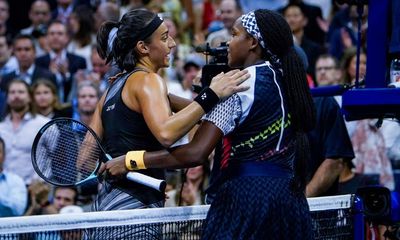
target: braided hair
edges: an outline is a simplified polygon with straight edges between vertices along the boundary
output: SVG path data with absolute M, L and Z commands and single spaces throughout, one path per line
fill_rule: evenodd
M 254 12 L 256 20 L 262 36 L 270 51 L 264 51 L 264 57 L 268 60 L 275 56 L 280 60 L 279 63 L 283 73 L 282 85 L 287 102 L 292 124 L 296 137 L 296 159 L 294 163 L 295 175 L 297 186 L 304 190 L 306 178 L 306 160 L 309 159 L 309 151 L 308 140 L 305 133 L 313 129 L 316 120 L 313 100 L 307 83 L 306 74 L 303 64 L 295 49 L 291 30 L 285 19 L 278 13 L 269 10 L 259 9 Z M 272 59 L 272 64 L 277 63 Z

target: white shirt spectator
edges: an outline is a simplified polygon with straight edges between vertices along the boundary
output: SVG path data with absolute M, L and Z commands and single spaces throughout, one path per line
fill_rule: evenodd
M 24 214 L 27 204 L 27 199 L 28 195 L 26 186 L 22 178 L 15 174 L 10 172 L 2 171 L 4 172 L 0 172 L 0 217 L 20 216 Z
M 26 185 L 28 185 L 35 179 L 39 179 L 39 177 L 34 170 L 31 161 L 31 155 L 32 145 L 35 137 L 42 126 L 47 123 L 50 119 L 39 114 L 34 117 L 30 113 L 26 113 L 19 127 L 15 130 L 11 120 L 10 115 L 6 116 L 4 120 L 0 124 L 0 136 L 4 139 L 6 148 L 6 155 L 4 163 L 4 170 L 15 173 L 23 179 Z

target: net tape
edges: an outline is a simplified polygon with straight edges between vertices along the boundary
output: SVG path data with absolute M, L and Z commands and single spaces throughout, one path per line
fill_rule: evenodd
M 143 209 L 125 210 L 68 214 L 45 215 L 24 217 L 0 218 L 0 239 L 18 239 L 19 234 L 45 233 L 58 232 L 71 230 L 75 231 L 81 229 L 86 232 L 95 232 L 102 228 L 107 229 L 128 229 L 132 232 L 136 232 L 135 228 L 144 229 L 148 226 L 153 226 L 156 231 L 163 229 L 165 234 L 165 229 L 169 229 L 166 234 L 172 234 L 171 231 L 182 231 L 182 226 L 192 223 L 192 229 L 186 231 L 195 231 L 197 236 L 201 235 L 201 223 L 205 219 L 210 205 L 197 206 Z M 353 200 L 353 195 L 342 195 L 329 197 L 309 198 L 308 201 L 313 219 L 315 239 L 352 239 L 352 226 L 351 211 Z M 184 238 L 187 239 L 198 239 L 198 237 L 192 238 Z M 100 239 L 98 235 L 95 239 Z M 164 236 L 163 239 L 169 239 Z M 92 231 L 88 229 L 95 229 Z M 108 239 L 105 237 L 101 239 Z

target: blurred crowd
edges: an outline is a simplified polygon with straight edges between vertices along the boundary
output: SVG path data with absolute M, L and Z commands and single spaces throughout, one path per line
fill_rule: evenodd
M 192 100 L 196 95 L 192 88 L 193 81 L 198 81 L 203 67 L 214 60 L 197 51 L 208 44 L 213 49 L 230 40 L 233 22 L 244 13 L 260 8 L 275 10 L 282 14 L 291 28 L 295 42 L 305 54 L 304 62 L 307 67 L 309 88 L 341 84 L 354 85 L 356 76 L 356 42 L 361 42 L 360 71 L 360 81 L 366 74 L 367 51 L 368 6 L 364 7 L 361 30 L 361 39 L 357 39 L 357 12 L 355 6 L 341 5 L 332 0 L 167 0 L 37 0 L 23 1 L 31 5 L 22 7 L 17 5 L 18 1 L 0 0 L 0 217 L 88 211 L 97 189 L 97 185 L 72 188 L 51 186 L 39 178 L 31 165 L 31 147 L 37 132 L 46 122 L 58 117 L 69 117 L 89 124 L 100 97 L 108 87 L 108 79 L 121 71 L 114 66 L 107 65 L 97 52 L 96 39 L 97 28 L 106 20 L 117 21 L 130 9 L 146 8 L 158 13 L 162 17 L 177 45 L 172 51 L 170 66 L 159 73 L 167 82 L 169 93 Z M 332 174 L 332 180 L 323 185 L 317 182 L 307 187 L 307 196 L 320 196 L 330 194 L 354 193 L 358 187 L 370 184 L 378 184 L 393 190 L 400 188 L 400 183 L 395 181 L 396 172 L 400 172 L 400 124 L 394 120 L 384 120 L 382 126 L 378 128 L 377 119 L 368 119 L 346 122 L 340 113 L 341 97 L 337 96 L 329 103 L 332 110 L 339 112 L 334 117 L 327 115 L 319 120 L 324 130 L 310 137 L 320 136 L 319 146 L 322 159 L 309 174 L 310 181 L 322 179 L 322 167 L 326 167 L 325 174 Z M 208 179 L 213 157 L 209 156 L 209 164 L 189 169 L 177 170 L 167 170 L 166 206 L 182 206 L 204 204 Z M 354 154 L 343 155 L 328 153 L 332 145 L 338 148 L 344 142 L 342 136 L 349 140 Z M 324 136 L 326 128 L 338 134 L 342 130 L 340 138 Z M 333 192 L 327 191 L 333 182 L 337 182 L 339 191 Z M 175 144 L 187 143 L 191 137 L 190 133 Z M 340 130 L 330 120 L 345 124 Z M 12 15 L 28 16 L 28 20 L 16 18 Z M 64 208 L 71 205 L 77 208 Z

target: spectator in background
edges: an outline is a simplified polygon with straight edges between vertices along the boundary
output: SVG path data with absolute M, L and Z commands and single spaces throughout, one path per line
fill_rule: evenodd
M 4 35 L 0 35 L 0 86 L 2 81 L 2 77 L 7 74 L 10 73 L 18 68 L 18 64 L 16 59 L 13 55 L 11 58 L 11 49 L 9 46 L 9 39 Z M 2 119 L 3 118 L 6 104 L 6 96 L 5 91 L 2 91 L 0 87 L 0 119 Z
M 91 9 L 84 5 L 82 5 L 77 7 L 71 15 L 69 19 L 69 27 L 71 36 L 71 40 L 67 47 L 67 51 L 82 57 L 86 59 L 87 67 L 90 69 L 92 65 L 90 57 L 92 50 L 92 44 L 96 42 L 94 32 L 94 27 L 95 21 L 93 13 Z
M 120 16 L 120 10 L 118 5 L 112 2 L 103 2 L 98 6 L 94 16 L 95 22 L 95 32 L 99 32 L 98 31 L 100 27 L 103 22 L 108 21 L 118 22 L 122 13 Z
M 206 61 L 204 60 L 203 56 L 199 56 L 198 54 L 193 54 L 188 56 L 185 60 L 185 63 L 183 67 L 183 73 L 182 86 L 185 91 L 191 90 L 192 95 L 191 99 L 192 99 L 196 96 L 193 95 L 192 86 L 197 79 L 196 78 L 200 77 L 201 72 L 202 68 L 206 65 Z
M 19 34 L 30 35 L 34 38 L 35 42 L 36 56 L 41 56 L 47 53 L 48 49 L 47 46 L 47 42 L 45 37 L 46 35 L 47 27 L 51 19 L 50 5 L 47 1 L 43 0 L 35 0 L 32 4 L 29 11 L 29 18 L 31 22 L 30 26 L 21 30 Z
M 30 26 L 21 30 L 20 33 L 29 35 L 32 34 L 40 28 L 44 26 L 47 26 L 51 19 L 51 17 L 50 6 L 48 2 L 44 0 L 36 0 L 32 2 L 29 12 L 29 18 L 31 22 Z
M 356 63 L 357 55 L 356 57 L 357 52 L 355 47 L 350 47 L 344 51 L 343 56 L 341 60 L 341 68 L 343 72 L 343 78 L 342 83 L 351 85 L 355 84 L 356 78 Z M 367 59 L 367 55 L 362 50 L 360 54 L 359 75 L 359 81 L 362 81 L 364 78 L 366 73 Z
M 331 55 L 327 54 L 323 54 L 318 57 L 315 64 L 315 71 L 316 81 L 318 85 L 319 86 L 323 86 L 336 85 L 341 83 L 342 74 L 341 73 L 337 59 Z
M 235 0 L 222 0 L 219 7 L 220 16 L 220 20 L 224 23 L 224 28 L 218 31 L 211 33 L 207 38 L 206 43 L 210 43 L 210 47 L 217 47 L 219 46 L 221 42 L 228 42 L 231 38 L 231 30 L 234 24 L 236 19 L 240 17 L 242 14 L 242 10 L 239 2 Z
M 331 55 L 327 54 L 322 54 L 317 58 L 315 66 L 315 79 L 318 87 L 319 86 L 326 86 L 337 85 L 342 83 L 342 72 L 339 66 L 339 64 L 335 57 Z M 333 96 L 338 103 L 339 104 L 341 104 L 341 95 L 340 95 Z
M 0 33 L 1 35 L 5 35 L 7 31 L 7 25 L 6 25 L 9 18 L 9 6 L 8 1 L 4 0 L 0 0 Z
M 18 68 L 18 64 L 16 58 L 13 56 L 11 56 L 12 52 L 12 48 L 10 47 L 11 41 L 11 39 L 4 35 L 0 35 L 0 83 L 2 78 L 6 74 L 10 73 Z
M 317 119 L 315 128 L 308 134 L 311 152 L 311 160 L 308 164 L 307 174 L 308 182 L 306 189 L 306 196 L 309 197 L 336 195 L 338 194 L 338 183 L 339 177 L 344 168 L 344 163 L 350 161 L 354 158 L 354 154 L 351 143 L 340 108 L 336 101 L 331 97 L 321 97 L 317 98 L 314 98 Z
M 78 193 L 76 188 L 70 187 L 57 187 L 54 189 L 53 200 L 53 201 L 51 205 L 57 212 L 58 213 L 62 208 L 67 206 L 76 205 L 78 197 Z
M 105 92 L 109 84 L 108 80 L 111 76 L 115 76 L 116 74 L 120 72 L 120 71 L 115 65 L 111 67 L 111 64 L 107 64 L 105 60 L 100 57 L 98 52 L 97 49 L 97 45 L 92 45 L 91 52 L 91 56 L 92 70 L 88 72 L 87 79 L 88 79 L 96 85 L 100 91 L 101 94 Z
M 329 44 L 329 53 L 334 56 L 338 59 L 341 59 L 344 53 L 348 48 L 355 47 L 357 43 L 358 31 L 358 19 L 357 6 L 353 5 L 349 7 L 348 18 L 344 16 L 345 23 L 341 26 L 337 26 L 336 29 L 332 29 L 331 35 L 328 40 Z M 366 34 L 368 26 L 368 8 L 365 4 L 362 17 L 361 36 L 360 43 L 362 48 L 365 49 L 366 47 Z M 347 13 L 344 9 L 343 13 Z
M 30 184 L 28 188 L 29 196 L 29 204 L 27 209 L 25 213 L 25 217 L 26 216 L 51 214 L 54 214 L 58 212 L 52 207 L 50 205 L 49 199 L 50 187 L 47 183 L 37 180 Z
M 110 66 L 110 64 L 106 64 L 106 60 L 102 59 L 99 55 L 97 51 L 97 45 L 92 45 L 91 48 L 91 57 L 90 57 L 92 65 L 92 69 L 81 69 L 77 71 L 74 77 L 72 88 L 68 97 L 68 101 L 75 105 L 74 98 L 76 98 L 77 92 L 77 86 L 81 83 L 85 81 L 89 81 L 96 85 L 102 95 L 105 91 L 109 85 L 108 81 L 109 77 L 114 76 L 121 71 L 115 66 Z
M 284 7 L 283 9 L 290 5 L 296 5 L 300 7 L 304 15 L 307 19 L 307 23 L 305 27 L 304 28 L 304 33 L 307 38 L 321 46 L 325 43 L 325 33 L 318 22 L 319 20 L 323 19 L 322 14 L 321 8 L 317 6 L 308 4 L 306 2 L 305 4 L 303 0 L 289 0 L 288 6 Z M 284 11 L 280 8 L 279 12 L 283 12 Z
M 27 204 L 27 190 L 24 182 L 22 178 L 15 174 L 11 172 L 4 171 L 3 168 L 4 160 L 5 162 L 6 151 L 5 142 L 0 135 L 0 217 L 4 217 L 17 216 L 23 215 Z
M 57 94 L 57 90 L 54 84 L 46 79 L 40 79 L 32 85 L 33 98 L 34 102 L 33 103 L 39 114 L 47 117 L 53 119 L 59 117 L 72 117 L 72 108 L 70 105 L 62 106 L 59 101 Z
M 93 115 L 96 109 L 96 107 L 100 97 L 100 94 L 98 89 L 95 84 L 92 83 L 88 81 L 84 82 L 83 82 L 78 86 L 77 95 L 77 113 L 74 113 L 74 119 L 76 119 L 88 125 L 90 125 Z M 77 119 L 78 115 L 80 117 Z
M 339 29 L 347 25 L 347 24 L 350 20 L 350 6 L 347 4 L 339 4 L 335 1 L 333 1 L 332 9 L 330 16 L 330 23 L 328 29 L 326 41 L 328 41 L 331 37 L 333 32 L 337 29 Z
M 185 62 L 183 66 L 183 73 L 182 80 L 178 83 L 179 82 L 168 81 L 168 87 L 169 93 L 191 100 L 194 98 L 194 94 L 192 90 L 193 81 L 199 73 L 204 65 L 205 65 L 205 61 L 201 55 L 195 54 L 191 54 L 186 57 Z
M 15 33 L 14 29 L 9 26 L 8 21 L 10 16 L 9 9 L 9 4 L 7 0 L 0 0 L 0 35 L 3 35 L 9 37 L 10 39 L 14 36 L 16 32 Z
M 77 200 L 78 194 L 76 189 L 72 187 L 55 187 L 53 191 L 53 196 L 51 197 L 49 195 L 51 191 L 50 186 L 46 183 L 40 181 L 36 181 L 29 186 L 30 204 L 25 214 L 26 216 L 35 215 L 55 214 L 59 213 L 62 208 L 66 206 L 71 206 L 76 204 Z M 52 197 L 51 201 L 48 200 Z
M 86 60 L 83 58 L 74 54 L 67 52 L 67 49 L 66 49 L 69 39 L 66 26 L 62 22 L 58 21 L 54 21 L 49 25 L 47 33 L 48 42 L 51 49 L 49 53 L 43 56 L 36 59 L 36 65 L 48 69 L 54 74 L 56 75 L 58 90 L 59 90 L 58 94 L 61 102 L 64 103 L 67 99 L 67 97 L 71 89 L 73 79 L 73 75 L 80 69 L 87 69 Z
M 122 16 L 129 11 L 135 9 L 145 8 L 145 2 L 147 3 L 151 1 L 149 0 L 127 0 L 122 2 L 126 2 L 126 4 L 123 4 L 120 9 L 121 16 Z M 117 21 L 118 19 L 117 20 L 113 20 L 109 19 L 112 21 Z
M 35 51 L 34 40 L 28 35 L 19 35 L 15 37 L 13 46 L 14 48 L 14 54 L 18 62 L 19 68 L 12 72 L 8 74 L 4 75 L 0 85 L 1 90 L 5 91 L 9 82 L 16 78 L 23 80 L 30 85 L 37 81 L 37 79 L 41 78 L 45 78 L 52 82 L 57 86 L 57 83 L 55 75 L 45 68 L 35 65 Z
M 282 9 L 282 13 L 289 25 L 291 29 L 296 43 L 303 49 L 307 56 L 308 62 L 308 66 L 307 73 L 314 77 L 315 69 L 314 70 L 316 60 L 325 50 L 317 43 L 309 39 L 305 32 L 305 28 L 307 25 L 309 20 L 305 14 L 304 4 L 294 3 L 289 3 L 286 7 Z
M 5 160 L 4 169 L 10 172 L 12 172 L 22 177 L 26 185 L 28 185 L 35 179 L 39 178 L 33 168 L 31 161 L 31 149 L 35 137 L 40 128 L 50 120 L 42 115 L 37 115 L 32 106 L 32 96 L 29 85 L 24 80 L 15 79 L 10 82 L 7 91 L 7 100 L 6 117 L 0 124 L 0 136 L 5 140 L 7 156 Z
M 204 164 L 196 167 L 189 168 L 185 171 L 184 178 L 182 182 L 182 186 L 177 185 L 178 187 L 166 193 L 168 197 L 165 204 L 165 207 L 185 206 L 200 205 L 205 204 L 205 188 L 207 187 L 208 183 L 209 168 L 208 164 Z
M 70 0 L 57 0 L 57 7 L 52 13 L 52 19 L 58 20 L 64 24 L 68 24 L 69 18 L 73 11 L 75 7 L 74 2 L 76 1 Z

